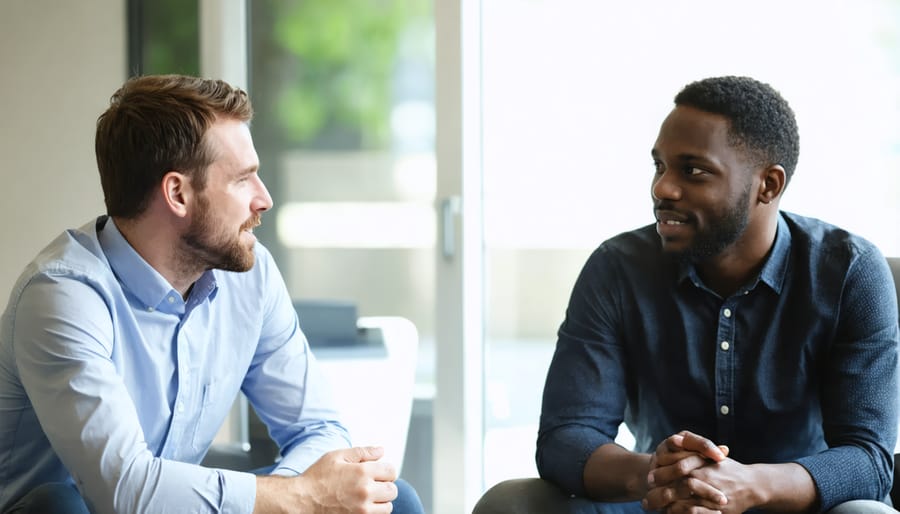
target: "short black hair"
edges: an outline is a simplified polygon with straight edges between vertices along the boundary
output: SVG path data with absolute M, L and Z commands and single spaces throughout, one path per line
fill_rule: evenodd
M 786 100 L 770 85 L 748 77 L 724 76 L 705 79 L 688 84 L 675 97 L 675 106 L 688 106 L 707 112 L 724 116 L 730 121 L 729 141 L 736 146 L 744 146 L 760 165 L 781 165 L 785 171 L 787 184 L 793 174 L 799 155 L 799 135 L 794 113 Z

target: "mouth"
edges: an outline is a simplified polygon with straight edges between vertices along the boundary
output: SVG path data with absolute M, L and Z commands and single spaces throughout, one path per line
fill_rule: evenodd
M 243 232 L 253 233 L 253 229 L 257 227 L 261 224 L 261 217 L 257 215 L 246 222 L 242 225 L 240 230 Z
M 689 215 L 673 210 L 656 209 L 654 213 L 657 221 L 657 233 L 662 237 L 663 241 L 673 241 L 685 238 L 689 236 L 689 232 L 692 225 L 692 221 Z

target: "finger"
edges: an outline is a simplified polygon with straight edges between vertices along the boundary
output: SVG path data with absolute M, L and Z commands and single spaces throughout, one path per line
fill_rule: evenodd
M 653 454 L 656 456 L 655 465 L 650 468 L 668 466 L 677 463 L 677 462 L 690 457 L 695 456 L 703 460 L 707 460 L 705 457 L 694 451 L 680 451 L 676 452 L 668 452 L 660 454 Z
M 661 487 L 654 487 L 650 489 L 642 500 L 641 505 L 644 510 L 653 511 L 657 511 L 665 509 L 677 499 L 677 491 L 675 487 L 671 486 L 663 486 Z
M 708 483 L 693 477 L 689 477 L 681 482 L 684 493 L 679 495 L 680 498 L 688 498 L 702 503 L 711 508 L 720 508 L 728 503 L 726 495 L 721 491 Z
M 374 503 L 380 503 L 391 502 L 397 498 L 398 494 L 398 490 L 396 484 L 391 481 L 375 481 L 371 489 L 371 498 Z
M 681 445 L 684 450 L 694 451 L 717 462 L 724 460 L 726 456 L 718 446 L 710 440 L 706 438 L 688 431 L 683 431 L 679 434 L 683 436 Z
M 365 466 L 367 474 L 373 479 L 379 481 L 392 481 L 398 479 L 398 475 L 394 465 L 385 461 L 376 461 L 372 462 L 367 462 L 363 464 Z
M 684 437 L 682 433 L 680 433 L 667 437 L 657 448 L 657 452 L 663 452 L 661 453 L 671 452 L 675 452 L 683 450 L 683 441 Z
M 649 472 L 647 481 L 649 486 L 664 486 L 686 477 L 693 471 L 706 465 L 708 461 L 694 452 L 679 460 L 664 466 L 659 466 Z
M 345 461 L 355 463 L 373 461 L 380 459 L 384 454 L 384 450 L 382 447 L 374 446 L 368 446 L 364 447 L 353 447 L 342 451 Z
M 667 514 L 722 514 L 720 509 L 718 507 L 696 502 L 689 500 L 677 500 L 669 505 L 666 511 Z

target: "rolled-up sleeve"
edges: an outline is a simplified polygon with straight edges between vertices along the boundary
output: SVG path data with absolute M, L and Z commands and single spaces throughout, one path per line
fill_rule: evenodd
M 12 343 L 18 374 L 40 424 L 56 454 L 69 471 L 93 512 L 178 512 L 188 507 L 193 512 L 252 513 L 256 491 L 255 477 L 250 474 L 210 469 L 155 457 L 148 448 L 133 401 L 112 359 L 114 330 L 109 306 L 90 282 L 47 273 L 33 278 L 24 288 L 18 299 Z

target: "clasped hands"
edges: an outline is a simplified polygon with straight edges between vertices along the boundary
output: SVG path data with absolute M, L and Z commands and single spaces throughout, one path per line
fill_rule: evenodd
M 741 477 L 746 471 L 745 466 L 727 457 L 729 450 L 726 446 L 718 446 L 708 439 L 687 431 L 682 431 L 665 439 L 651 456 L 649 472 L 647 478 L 647 492 L 641 503 L 645 510 L 664 511 L 668 514 L 739 513 L 747 510 L 746 495 L 740 494 Z

